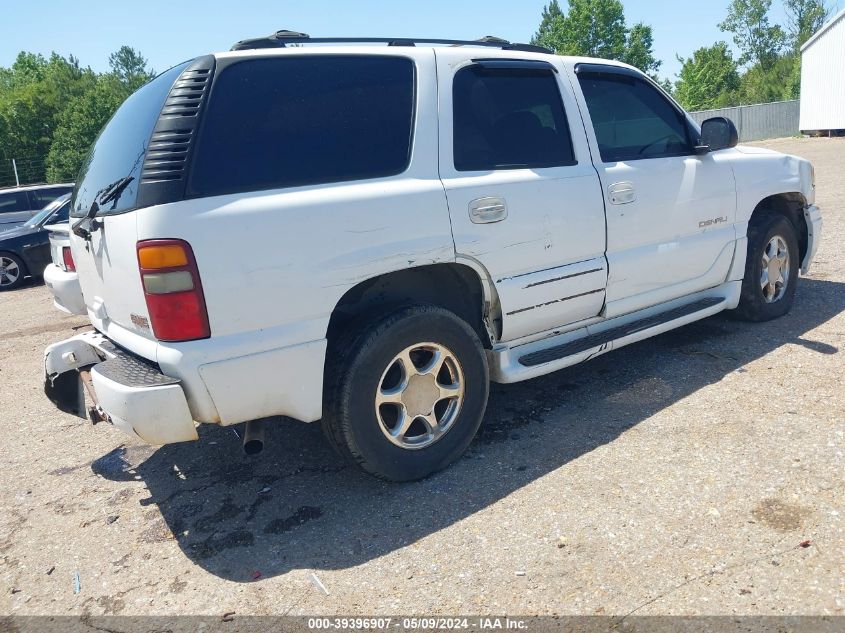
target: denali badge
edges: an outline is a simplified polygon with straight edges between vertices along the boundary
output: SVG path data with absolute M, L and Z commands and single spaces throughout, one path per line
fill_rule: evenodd
M 699 222 L 699 228 L 703 228 L 720 223 L 725 222 L 728 220 L 727 216 L 722 216 L 724 217 L 720 217 Z
M 147 318 L 136 314 L 130 314 L 131 321 L 137 327 L 149 330 L 149 322 Z

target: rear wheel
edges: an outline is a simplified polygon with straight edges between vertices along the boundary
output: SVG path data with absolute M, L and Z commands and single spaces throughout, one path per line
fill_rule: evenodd
M 786 217 L 771 212 L 752 218 L 748 232 L 748 252 L 740 302 L 735 312 L 737 317 L 751 321 L 764 321 L 780 317 L 789 311 L 793 303 L 797 284 L 799 263 L 799 251 L 795 227 Z
M 14 254 L 8 253 L 0 253 L 0 291 L 15 289 L 22 285 L 25 277 L 25 266 L 22 260 Z
M 487 366 L 483 348 L 473 329 L 451 312 L 435 306 L 409 306 L 398 310 L 343 337 L 332 345 L 325 395 L 323 426 L 330 441 L 339 452 L 371 474 L 394 482 L 420 479 L 447 466 L 465 451 L 480 425 L 486 406 L 488 391 Z

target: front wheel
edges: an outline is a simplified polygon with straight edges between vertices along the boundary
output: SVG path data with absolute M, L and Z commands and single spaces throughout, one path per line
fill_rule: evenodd
M 785 216 L 772 213 L 767 213 L 751 219 L 748 232 L 748 252 L 740 302 L 735 312 L 735 316 L 750 321 L 767 321 L 784 315 L 790 310 L 794 300 L 799 270 L 799 251 L 795 227 Z
M 464 452 L 476 433 L 485 411 L 488 394 L 488 370 L 483 348 L 475 332 L 454 314 L 439 307 L 421 305 L 401 308 L 374 323 L 362 327 L 332 345 L 324 404 L 323 427 L 330 441 L 339 452 L 373 475 L 392 481 L 408 481 L 422 478 L 446 467 Z

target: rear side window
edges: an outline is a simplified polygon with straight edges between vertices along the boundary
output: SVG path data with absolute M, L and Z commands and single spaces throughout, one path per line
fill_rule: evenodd
M 399 174 L 409 165 L 414 108 L 414 65 L 408 58 L 381 56 L 297 56 L 266 58 L 237 62 L 220 72 L 214 83 L 193 160 L 189 192 L 199 196 L 376 178 Z
M 553 72 L 516 69 L 486 69 L 477 64 L 460 70 L 455 77 L 453 86 L 454 158 L 455 169 L 459 171 L 484 171 L 506 169 L 555 167 L 575 164 L 572 142 L 557 82 Z
M 21 211 L 25 211 L 29 209 L 29 204 L 26 192 L 20 192 L 0 193 L 0 214 Z
M 653 86 L 641 79 L 618 74 L 579 74 L 579 80 L 594 128 L 603 162 L 614 162 L 692 154 L 692 149 L 685 117 Z
M 33 199 L 36 208 L 41 209 L 47 206 L 51 202 L 60 196 L 72 190 L 72 187 L 51 187 L 43 189 L 30 191 L 30 195 Z
M 134 208 L 137 198 L 140 174 L 151 135 L 165 100 L 174 82 L 190 62 L 186 62 L 163 73 L 127 98 L 103 129 L 90 151 L 81 169 L 73 195 L 71 216 L 77 217 L 84 216 L 96 201 L 100 207 L 99 215 L 122 212 Z M 125 178 L 130 180 L 128 185 L 123 188 L 104 205 L 99 202 L 107 192 Z

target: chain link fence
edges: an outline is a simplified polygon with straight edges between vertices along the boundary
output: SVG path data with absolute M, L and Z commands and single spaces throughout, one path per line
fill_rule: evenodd
M 0 188 L 39 183 L 44 181 L 45 167 L 46 156 L 24 156 L 20 157 L 4 157 L 0 158 Z

